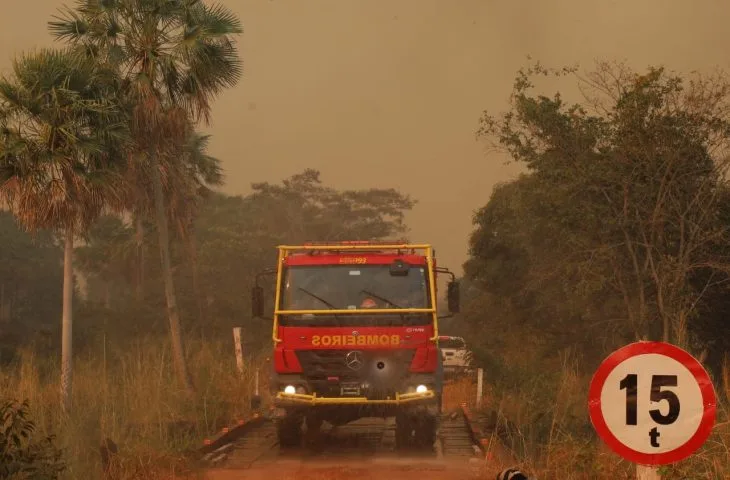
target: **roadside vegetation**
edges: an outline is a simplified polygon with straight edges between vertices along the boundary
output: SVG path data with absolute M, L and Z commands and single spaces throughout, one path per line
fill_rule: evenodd
M 173 235 L 171 262 L 179 294 L 186 365 L 196 391 L 189 396 L 176 376 L 165 315 L 164 288 L 159 267 L 153 225 L 146 230 L 140 256 L 134 226 L 115 216 L 100 217 L 74 252 L 77 280 L 74 295 L 74 379 L 70 413 L 62 416 L 60 400 L 60 335 L 61 297 L 57 294 L 62 273 L 62 252 L 59 242 L 40 234 L 34 242 L 14 225 L 9 213 L 0 213 L 7 249 L 0 250 L 2 278 L 14 278 L 14 283 L 5 282 L 5 309 L 0 390 L 29 401 L 30 409 L 43 434 L 55 433 L 68 461 L 67 478 L 86 478 L 102 468 L 99 446 L 108 438 L 118 446 L 117 462 L 130 478 L 155 478 L 138 476 L 148 469 L 178 468 L 189 450 L 201 445 L 202 440 L 249 414 L 255 367 L 260 367 L 260 390 L 266 405 L 267 353 L 260 348 L 270 339 L 270 325 L 264 320 L 250 318 L 249 294 L 256 273 L 276 262 L 274 244 L 320 237 L 359 238 L 371 227 L 385 236 L 398 235 L 403 228 L 401 215 L 413 202 L 391 190 L 338 191 L 321 184 L 317 171 L 306 171 L 288 178 L 280 185 L 261 183 L 253 186 L 254 193 L 242 198 L 213 192 L 203 201 L 193 226 L 194 238 Z M 232 328 L 241 326 L 245 370 L 241 376 L 236 369 Z M 290 216 L 291 222 L 274 221 L 271 211 Z M 380 221 L 372 215 L 379 211 Z
M 259 349 L 271 335 L 267 322 L 250 318 L 249 293 L 255 274 L 274 263 L 276 243 L 322 238 L 335 239 L 394 236 L 405 232 L 404 215 L 415 202 L 392 188 L 340 191 L 324 185 L 317 170 L 306 169 L 275 184 L 256 182 L 248 196 L 229 196 L 215 191 L 224 182 L 219 160 L 207 153 L 210 137 L 198 132 L 210 119 L 211 102 L 224 90 L 238 83 L 242 70 L 235 37 L 241 32 L 241 21 L 226 8 L 210 2 L 123 0 L 111 3 L 83 1 L 61 11 L 49 23 L 49 32 L 58 40 L 55 48 L 21 52 L 0 84 L 0 222 L 3 247 L 0 251 L 0 389 L 8 401 L 29 401 L 26 410 L 37 426 L 34 436 L 54 436 L 62 454 L 64 478 L 99 478 L 105 466 L 102 458 L 113 458 L 117 478 L 152 478 L 149 468 L 176 467 L 186 451 L 248 413 L 254 368 L 264 362 Z M 245 371 L 240 375 L 235 367 L 231 327 L 244 328 Z M 260 388 L 266 392 L 264 368 Z
M 205 438 L 249 414 L 255 368 L 262 369 L 260 391 L 266 395 L 268 322 L 250 317 L 249 292 L 257 273 L 275 264 L 275 244 L 321 240 L 378 239 L 408 236 L 405 217 L 416 201 L 393 187 L 343 191 L 325 184 L 316 169 L 294 172 L 278 183 L 253 182 L 248 196 L 220 194 L 224 176 L 219 161 L 207 152 L 211 138 L 199 132 L 210 118 L 212 100 L 239 81 L 243 69 L 235 44 L 242 24 L 227 8 L 206 2 L 122 0 L 115 2 L 78 2 L 48 23 L 58 48 L 23 52 L 0 84 L 0 343 L 0 460 L 19 478 L 100 478 L 105 469 L 115 480 L 192 475 L 186 454 Z M 630 469 L 597 440 L 586 409 L 587 386 L 594 369 L 610 350 L 639 338 L 674 342 L 699 357 L 711 372 L 721 404 L 715 433 L 699 454 L 667 471 L 666 479 L 724 478 L 730 475 L 730 339 L 725 318 L 730 310 L 730 186 L 727 182 L 730 84 L 726 76 L 679 75 L 655 67 L 639 74 L 620 64 L 600 63 L 592 73 L 568 68 L 555 71 L 536 65 L 518 73 L 508 113 L 483 115 L 479 136 L 526 167 L 526 174 L 495 189 L 486 205 L 476 212 L 462 286 L 463 313 L 442 325 L 445 332 L 468 337 L 479 365 L 486 370 L 485 413 L 510 458 L 540 478 L 628 479 Z M 583 97 L 539 94 L 541 79 L 561 83 L 568 92 L 580 84 Z M 243 327 L 244 373 L 236 369 L 231 328 Z M 473 396 L 473 386 L 466 380 L 451 387 L 447 401 L 454 405 Z
M 724 73 L 680 75 L 658 67 L 635 73 L 623 64 L 600 62 L 588 73 L 572 68 L 553 70 L 537 64 L 518 72 L 509 111 L 498 115 L 485 112 L 478 136 L 526 167 L 525 175 L 495 188 L 488 203 L 475 214 L 465 278 L 465 312 L 458 327 L 472 339 L 477 360 L 485 368 L 490 389 L 487 405 L 506 421 L 505 440 L 527 467 L 543 478 L 619 478 L 633 469 L 598 442 L 587 413 L 587 391 L 592 374 L 606 355 L 620 346 L 640 339 L 669 341 L 686 349 L 700 359 L 712 375 L 720 404 L 715 433 L 698 455 L 665 470 L 667 479 L 726 479 L 730 462 L 730 430 L 728 422 L 730 358 L 727 331 L 730 213 L 730 185 L 727 180 L 728 159 L 730 83 Z M 541 81 L 581 94 L 569 99 L 559 93 L 546 94 Z

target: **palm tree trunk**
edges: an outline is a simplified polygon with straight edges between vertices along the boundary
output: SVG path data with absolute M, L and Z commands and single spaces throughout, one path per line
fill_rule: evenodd
M 195 296 L 196 305 L 198 310 L 198 320 L 201 327 L 205 324 L 205 316 L 202 299 L 202 293 L 200 288 L 197 244 L 195 232 L 194 228 L 190 228 L 189 235 L 187 239 L 187 242 L 192 265 L 192 271 L 193 289 Z
M 71 408 L 72 376 L 72 313 L 73 291 L 73 248 L 74 242 L 72 229 L 68 229 L 65 233 L 64 264 L 63 293 L 62 328 L 62 347 L 61 370 L 61 405 L 62 411 L 65 415 L 70 412 Z
M 145 275 L 144 276 L 145 271 L 144 238 L 144 228 L 142 215 L 138 213 L 135 218 L 137 255 L 137 270 L 136 289 L 135 293 L 137 302 L 141 303 L 143 296 L 143 287 Z
M 106 309 L 111 309 L 111 282 L 107 280 L 104 284 L 104 304 Z
M 5 289 L 5 283 L 1 283 L 0 286 L 0 323 L 5 323 L 6 319 L 6 312 Z
M 173 356 L 176 373 L 180 382 L 188 393 L 194 393 L 192 382 L 186 365 L 179 312 L 177 305 L 169 252 L 169 234 L 167 218 L 164 202 L 164 195 L 159 167 L 156 154 L 152 153 L 153 174 L 153 184 L 155 201 L 156 219 L 158 227 L 158 234 L 163 277 L 164 281 Z

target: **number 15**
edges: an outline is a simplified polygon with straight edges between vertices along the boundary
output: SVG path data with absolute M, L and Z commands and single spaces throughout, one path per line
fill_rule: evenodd
M 659 409 L 653 409 L 649 411 L 651 417 L 657 424 L 664 425 L 669 425 L 675 422 L 679 416 L 680 412 L 680 401 L 677 395 L 673 391 L 661 389 L 665 387 L 677 387 L 677 375 L 653 375 L 651 384 L 650 399 L 651 402 L 659 402 L 665 399 L 669 406 L 669 412 L 664 416 Z M 637 397 L 638 383 L 638 376 L 635 374 L 627 374 L 620 382 L 619 386 L 621 390 L 626 389 L 626 425 L 637 425 L 637 409 L 638 401 Z

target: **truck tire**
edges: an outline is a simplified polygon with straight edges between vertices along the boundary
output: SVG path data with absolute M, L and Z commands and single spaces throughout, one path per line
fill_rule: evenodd
M 323 423 L 323 419 L 318 414 L 310 414 L 305 417 L 306 432 L 304 435 L 304 442 L 306 447 L 311 449 L 318 450 L 321 446 L 321 427 Z
M 445 381 L 445 372 L 443 364 L 443 361 L 439 355 L 437 362 L 437 366 L 435 382 L 435 388 L 437 400 L 437 404 L 439 416 L 442 412 L 443 404 L 443 389 Z
M 427 415 L 415 417 L 407 414 L 400 414 L 396 416 L 396 430 L 395 434 L 396 448 L 399 450 L 407 449 L 430 450 L 433 446 L 436 440 L 438 424 L 438 417 Z
M 277 434 L 280 447 L 284 448 L 288 448 L 300 446 L 302 441 L 302 429 L 303 417 L 298 414 L 289 414 L 277 421 Z
M 437 417 L 426 415 L 417 419 L 415 427 L 415 446 L 421 449 L 428 449 L 432 448 L 436 440 L 438 425 L 438 421 Z
M 413 445 L 413 421 L 409 415 L 402 413 L 398 413 L 395 418 L 395 439 L 396 449 L 401 450 L 409 448 Z

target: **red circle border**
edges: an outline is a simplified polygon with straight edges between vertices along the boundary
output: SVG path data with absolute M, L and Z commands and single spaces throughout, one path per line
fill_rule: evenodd
M 703 445 L 711 433 L 716 420 L 716 395 L 712 381 L 704 367 L 690 354 L 677 346 L 662 342 L 652 342 L 642 341 L 627 345 L 615 351 L 604 360 L 596 371 L 592 379 L 589 390 L 589 412 L 591 421 L 598 434 L 613 451 L 631 462 L 644 465 L 658 466 L 677 462 L 687 458 Z M 649 454 L 637 451 L 623 444 L 609 429 L 602 414 L 600 397 L 603 386 L 608 376 L 619 364 L 628 359 L 642 354 L 657 354 L 669 357 L 679 362 L 689 370 L 698 383 L 703 399 L 704 409 L 701 421 L 696 432 L 687 442 L 671 451 L 655 454 Z

